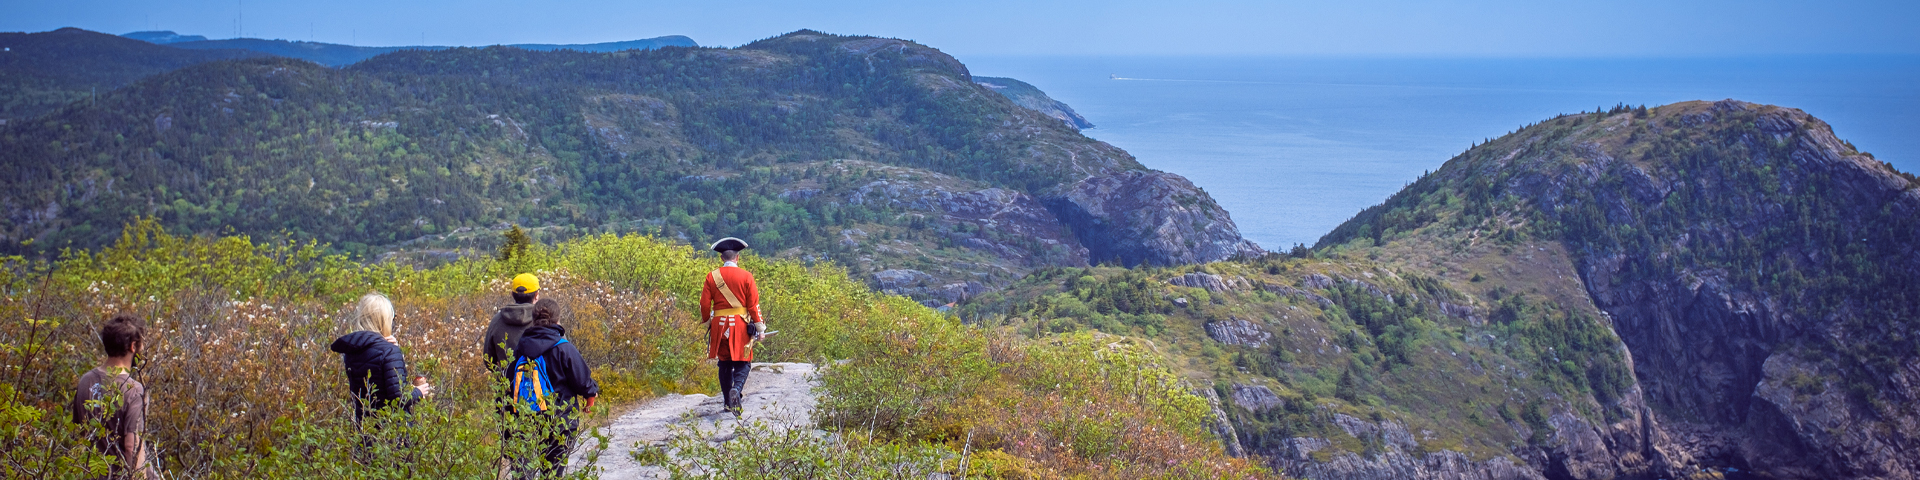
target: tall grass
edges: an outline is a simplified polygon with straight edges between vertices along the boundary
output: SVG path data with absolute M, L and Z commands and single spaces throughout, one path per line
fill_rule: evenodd
M 72 251 L 49 263 L 9 258 L 0 278 L 0 381 L 0 412 L 19 422 L 0 441 L 6 466 L 60 472 L 90 461 L 75 429 L 62 423 L 75 378 L 99 361 L 98 322 L 116 312 L 133 312 L 147 319 L 145 345 L 136 376 L 149 390 L 148 434 L 158 461 L 173 478 L 402 477 L 407 473 L 353 455 L 351 409 L 339 357 L 326 347 L 345 332 L 347 301 L 370 290 L 384 292 L 396 303 L 397 336 L 411 366 L 436 384 L 436 395 L 409 426 L 411 455 L 430 455 L 449 472 L 485 473 L 498 458 L 500 419 L 488 404 L 496 385 L 476 346 L 495 308 L 506 302 L 505 279 L 518 272 L 538 272 L 544 295 L 566 306 L 562 322 L 603 385 L 603 404 L 631 403 L 665 392 L 714 392 L 713 368 L 704 361 L 704 331 L 692 317 L 701 276 L 719 263 L 707 253 L 643 236 L 602 235 L 528 250 L 505 261 L 480 255 L 431 269 L 351 262 L 310 243 L 169 235 L 150 220 L 129 225 L 118 244 L 96 252 Z M 967 326 L 906 299 L 875 293 L 832 266 L 745 257 L 742 263 L 757 276 L 771 326 L 784 332 L 756 348 L 757 360 L 843 363 L 825 370 L 822 425 L 904 445 L 937 445 L 986 459 L 969 476 L 1079 475 L 1091 478 L 1180 477 L 1222 478 L 1266 475 L 1248 461 L 1225 458 L 1201 426 L 1207 411 L 1147 349 L 1120 338 L 1062 337 L 1036 343 Z M 19 453 L 36 444 L 58 454 Z

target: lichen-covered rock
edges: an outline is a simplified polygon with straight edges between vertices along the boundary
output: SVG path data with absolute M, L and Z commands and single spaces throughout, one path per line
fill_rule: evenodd
M 1204 327 L 1210 337 L 1224 344 L 1235 345 L 1257 348 L 1265 346 L 1268 339 L 1272 338 L 1272 334 L 1258 324 L 1246 320 L 1234 318 L 1227 320 L 1207 323 Z
M 1392 296 L 1376 285 L 1362 280 L 1350 278 L 1343 278 L 1347 283 L 1366 292 L 1366 293 L 1375 297 L 1380 298 L 1390 303 L 1394 301 Z
M 1502 456 L 1476 462 L 1463 453 L 1445 449 L 1421 454 L 1419 440 L 1400 423 L 1389 420 L 1376 423 L 1343 414 L 1332 414 L 1333 422 L 1349 435 L 1379 447 L 1367 455 L 1341 450 L 1326 438 L 1298 437 L 1285 440 L 1272 459 L 1272 463 L 1293 478 L 1375 480 L 1429 479 L 1446 480 L 1545 480 L 1545 476 L 1533 466 Z
M 1210 421 L 1215 434 L 1222 442 L 1223 448 L 1226 454 L 1233 457 L 1242 457 L 1246 456 L 1246 450 L 1239 440 L 1239 434 L 1223 408 L 1218 393 L 1210 388 L 1199 388 L 1193 392 L 1206 399 L 1212 411 Z
M 889 269 L 872 274 L 874 284 L 883 291 L 891 293 L 900 289 L 917 286 L 922 283 L 933 280 L 932 276 L 918 270 L 904 269 Z
M 1210 292 L 1224 292 L 1246 289 L 1247 281 L 1242 277 L 1223 277 L 1218 275 L 1195 272 L 1172 278 L 1167 282 L 1171 285 L 1204 289 Z
M 1301 289 L 1279 284 L 1269 283 L 1263 283 L 1262 289 L 1278 294 L 1303 298 L 1314 302 L 1322 308 L 1332 307 L 1334 304 L 1332 300 L 1320 295 Z
M 1257 412 L 1273 408 L 1285 407 L 1285 402 L 1268 387 L 1261 385 L 1252 385 L 1240 383 L 1233 383 L 1231 396 L 1234 403 L 1250 411 Z
M 1467 320 L 1473 325 L 1479 325 L 1486 322 L 1479 314 L 1478 310 L 1471 306 L 1459 305 L 1443 301 L 1438 301 L 1437 306 L 1441 312 L 1451 317 Z

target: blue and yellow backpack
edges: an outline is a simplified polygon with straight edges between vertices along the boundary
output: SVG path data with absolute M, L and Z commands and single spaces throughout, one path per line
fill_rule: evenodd
M 515 366 L 516 373 L 514 380 L 515 398 L 532 412 L 542 412 L 558 406 L 549 404 L 548 397 L 553 391 L 546 355 L 535 358 L 518 357 Z M 567 339 L 561 338 L 548 352 L 562 344 L 568 343 Z

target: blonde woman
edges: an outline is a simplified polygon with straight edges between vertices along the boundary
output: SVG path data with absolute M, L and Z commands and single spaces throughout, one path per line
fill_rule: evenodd
M 386 297 L 378 293 L 370 293 L 360 298 L 350 315 L 350 323 L 356 330 L 337 339 L 331 344 L 331 350 L 342 355 L 344 367 L 355 402 L 356 422 L 365 417 L 368 408 L 379 409 L 397 404 L 409 412 L 415 402 L 432 394 L 432 386 L 422 381 L 407 390 L 408 369 L 394 335 L 394 308 Z

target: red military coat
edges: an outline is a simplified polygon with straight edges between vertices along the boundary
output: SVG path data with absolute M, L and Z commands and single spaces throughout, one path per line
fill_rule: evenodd
M 746 347 L 750 339 L 747 333 L 747 323 L 764 322 L 759 306 L 757 286 L 751 273 L 736 266 L 723 266 L 703 278 L 703 286 L 700 298 L 700 317 L 707 322 L 709 335 L 709 359 L 752 361 L 752 350 Z M 720 290 L 722 284 L 740 304 L 729 301 L 729 297 Z

